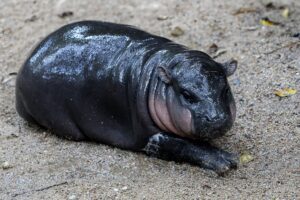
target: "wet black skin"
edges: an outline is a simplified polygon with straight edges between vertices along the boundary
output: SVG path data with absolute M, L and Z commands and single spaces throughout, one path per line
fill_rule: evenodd
M 16 89 L 16 108 L 21 117 L 52 130 L 56 135 L 75 140 L 90 140 L 133 151 L 143 151 L 149 155 L 168 160 L 174 160 L 180 162 L 189 162 L 214 171 L 221 174 L 232 168 L 236 168 L 237 162 L 234 155 L 211 146 L 203 140 L 211 139 L 221 136 L 232 126 L 235 116 L 235 110 L 234 101 L 226 78 L 236 70 L 236 60 L 221 64 L 214 61 L 205 53 L 188 49 L 165 38 L 159 37 L 126 25 L 92 21 L 83 21 L 64 26 L 48 36 L 38 45 L 28 58 L 18 73 Z M 170 88 L 173 92 L 171 96 L 177 104 L 190 110 L 193 117 L 193 131 L 190 136 L 182 137 L 170 132 L 164 132 L 155 124 L 149 113 L 148 99 L 154 81 Z

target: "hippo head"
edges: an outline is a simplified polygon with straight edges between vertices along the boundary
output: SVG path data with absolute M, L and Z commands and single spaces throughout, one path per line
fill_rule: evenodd
M 195 139 L 200 138 L 205 138 L 209 139 L 218 137 L 222 135 L 230 129 L 235 119 L 236 111 L 234 99 L 228 83 L 227 78 L 235 72 L 237 65 L 236 60 L 231 60 L 223 64 L 215 62 L 208 55 L 205 58 L 193 60 L 184 60 L 171 67 L 158 66 L 156 70 L 159 78 L 155 87 L 156 89 L 150 93 L 150 99 L 149 104 L 151 116 L 155 123 L 163 130 L 174 133 L 183 137 L 187 137 Z

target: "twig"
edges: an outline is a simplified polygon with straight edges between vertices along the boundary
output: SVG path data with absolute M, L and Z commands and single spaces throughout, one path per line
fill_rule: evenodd
M 227 52 L 227 50 L 223 49 L 218 50 L 215 54 L 215 55 L 212 56 L 213 60 L 214 59 Z
M 42 188 L 35 190 L 36 191 L 41 191 L 49 189 L 53 187 L 54 187 L 67 184 L 69 183 L 65 181 L 65 182 L 60 183 L 52 185 Z
M 69 183 L 66 181 L 64 182 L 63 182 L 51 185 L 46 187 L 40 188 L 35 190 L 27 191 L 20 193 L 13 194 L 12 197 L 16 197 L 22 195 L 33 192 L 37 192 L 42 191 L 49 189 L 53 187 L 55 187 L 67 184 Z
M 11 72 L 7 75 L 12 76 L 13 76 L 17 75 L 17 72 Z
M 256 8 L 240 8 L 231 14 L 236 15 L 248 13 L 258 12 L 258 9 Z
M 268 54 L 266 55 L 271 54 L 279 50 L 286 48 L 290 48 L 294 46 L 295 45 L 300 44 L 300 41 L 295 41 L 297 42 L 292 42 L 283 46 L 280 47 L 268 52 L 265 52 L 265 54 Z

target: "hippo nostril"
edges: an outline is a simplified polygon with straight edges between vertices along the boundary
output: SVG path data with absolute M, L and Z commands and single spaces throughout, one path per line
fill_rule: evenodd
M 212 118 L 214 117 L 205 116 L 204 118 L 204 122 L 205 121 L 209 123 L 222 123 L 220 122 L 224 121 L 222 117 L 216 117 Z

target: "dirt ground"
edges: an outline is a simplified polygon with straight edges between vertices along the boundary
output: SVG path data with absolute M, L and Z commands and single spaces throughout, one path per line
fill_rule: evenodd
M 54 1 L 48 0 L 0 0 L 0 7 L 0 182 L 0 199 L 300 199 L 300 122 L 299 93 L 282 99 L 274 95 L 274 90 L 286 87 L 294 88 L 300 90 L 300 36 L 294 35 L 300 32 L 300 0 L 273 1 L 273 5 L 266 1 L 242 0 L 213 1 L 209 0 L 195 1 L 172 0 L 162 1 L 123 0 L 119 1 L 75 0 L 71 1 L 63 0 Z M 15 109 L 14 85 L 15 75 L 31 50 L 39 40 L 62 25 L 75 21 L 88 19 L 100 20 L 134 25 L 149 32 L 170 38 L 189 47 L 207 52 L 214 42 L 220 49 L 215 53 L 210 53 L 219 61 L 225 61 L 230 58 L 236 58 L 239 62 L 238 71 L 229 79 L 237 104 L 237 118 L 233 128 L 226 136 L 215 141 L 217 145 L 229 151 L 250 154 L 254 159 L 250 162 L 240 165 L 238 169 L 223 177 L 219 177 L 213 173 L 188 164 L 181 164 L 150 158 L 142 154 L 124 151 L 104 145 L 88 142 L 74 142 L 58 138 L 48 131 L 27 123 L 18 116 Z M 281 24 L 271 26 L 263 26 L 258 22 L 265 17 Z M 185 33 L 176 37 L 171 34 L 175 26 L 180 27 Z M 281 13 L 285 7 L 289 8 L 289 15 L 286 19 Z

